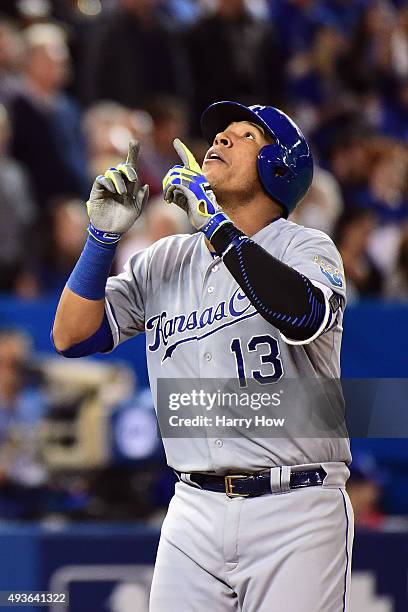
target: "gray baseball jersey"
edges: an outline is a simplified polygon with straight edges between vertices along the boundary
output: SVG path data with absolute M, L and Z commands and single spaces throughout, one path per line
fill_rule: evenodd
M 340 354 L 342 330 L 342 307 L 331 315 L 329 301 L 335 293 L 345 299 L 345 283 L 341 258 L 331 239 L 323 232 L 303 227 L 281 218 L 258 231 L 252 239 L 272 255 L 303 274 L 322 290 L 327 301 L 326 316 L 319 331 L 307 342 L 297 342 L 285 337 L 258 313 L 221 260 L 210 253 L 202 234 L 172 236 L 161 240 L 130 258 L 121 274 L 108 280 L 106 291 L 106 307 L 115 346 L 141 332 L 146 331 L 148 371 L 154 398 L 158 379 L 237 379 L 246 375 L 256 378 L 260 384 L 287 379 L 335 379 L 340 377 Z M 192 437 L 164 437 L 168 465 L 182 472 L 222 472 L 239 469 L 251 472 L 276 466 L 351 461 L 348 439 L 341 437 L 255 437 L 248 432 L 234 438 Z M 299 394 L 297 410 L 302 411 L 304 402 Z

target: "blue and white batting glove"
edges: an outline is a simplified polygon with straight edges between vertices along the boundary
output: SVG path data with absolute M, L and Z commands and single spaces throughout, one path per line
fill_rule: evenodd
M 198 230 L 202 231 L 210 241 L 220 226 L 231 221 L 218 204 L 208 181 L 202 173 L 201 168 L 190 151 L 179 139 L 174 139 L 174 147 L 181 159 L 183 164 L 172 167 L 163 179 L 163 189 L 164 199 L 169 203 L 174 203 L 187 213 L 190 223 Z

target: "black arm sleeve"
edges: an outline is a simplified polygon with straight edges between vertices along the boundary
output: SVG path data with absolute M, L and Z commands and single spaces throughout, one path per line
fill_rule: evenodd
M 211 239 L 211 243 L 219 256 L 223 255 L 223 260 L 230 272 L 258 312 L 270 323 L 291 340 L 300 341 L 308 340 L 317 332 L 324 319 L 326 308 L 324 296 L 321 290 L 313 285 L 311 281 L 303 275 L 275 258 L 259 245 L 254 242 L 233 225 L 228 223 L 220 227 Z

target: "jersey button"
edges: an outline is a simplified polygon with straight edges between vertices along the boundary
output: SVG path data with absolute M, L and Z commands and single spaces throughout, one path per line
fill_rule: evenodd
M 219 268 L 220 267 L 216 264 L 212 269 L 212 272 L 217 272 Z
M 214 288 L 215 287 L 212 286 L 208 287 L 208 292 L 209 294 L 213 293 L 214 289 Z
M 219 448 L 221 448 L 223 445 L 223 441 L 221 439 L 217 439 L 216 441 L 215 439 L 215 445 Z
M 206 361 L 209 361 L 207 362 L 211 361 L 212 357 L 213 356 L 209 353 L 206 353 L 204 356 Z

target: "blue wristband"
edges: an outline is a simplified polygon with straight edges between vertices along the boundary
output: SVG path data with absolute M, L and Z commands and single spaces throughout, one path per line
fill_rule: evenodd
M 109 243 L 98 241 L 90 231 L 82 253 L 76 265 L 67 282 L 68 288 L 77 295 L 90 300 L 100 300 L 105 298 L 105 288 L 116 250 L 117 242 Z
M 219 212 L 212 216 L 205 226 L 201 228 L 201 230 L 209 241 L 211 241 L 211 239 L 214 235 L 217 230 L 223 225 L 227 223 L 232 223 L 230 218 L 223 212 Z
M 105 244 L 116 244 L 121 238 L 122 234 L 100 230 L 93 226 L 94 225 L 90 222 L 87 229 L 88 233 L 98 242 Z

